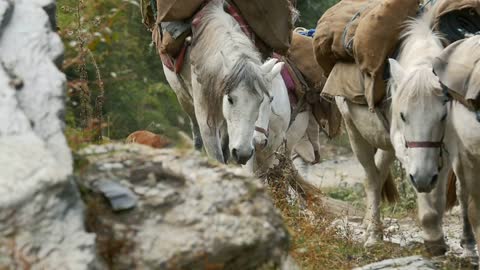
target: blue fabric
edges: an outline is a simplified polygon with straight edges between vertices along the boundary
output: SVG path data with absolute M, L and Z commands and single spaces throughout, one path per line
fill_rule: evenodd
M 300 34 L 304 36 L 313 37 L 315 33 L 315 29 L 311 29 L 307 31 L 306 32 L 304 31 L 297 32 Z

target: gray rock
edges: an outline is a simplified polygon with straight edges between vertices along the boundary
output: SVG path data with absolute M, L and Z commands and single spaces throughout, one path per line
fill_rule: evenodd
M 75 185 L 70 177 L 72 173 L 72 159 L 63 132 L 63 122 L 59 117 L 64 110 L 65 76 L 56 67 L 53 61 L 64 49 L 57 34 L 52 31 L 48 16 L 43 8 L 43 4 L 54 4 L 53 0 L 20 0 L 12 1 L 0 0 L 0 244 L 0 269 L 93 269 L 98 267 L 95 252 L 95 236 L 85 231 L 83 213 L 84 208 Z
M 433 270 L 437 269 L 432 262 L 429 261 L 420 256 L 412 256 L 408 257 L 398 258 L 386 260 L 367 265 L 359 268 L 355 268 L 354 270 L 381 270 L 379 269 L 386 270 Z
M 88 216 L 87 223 L 90 229 L 97 232 L 97 246 L 102 256 L 112 269 L 258 269 L 267 265 L 281 265 L 289 246 L 289 237 L 280 215 L 268 197 L 260 180 L 252 178 L 241 169 L 212 164 L 197 153 L 193 153 L 171 149 L 160 150 L 134 144 L 127 145 L 111 144 L 112 145 L 92 146 L 84 150 L 79 154 L 89 162 L 76 179 L 84 192 L 84 198 L 88 207 Z M 139 200 L 137 206 L 131 210 L 115 213 L 95 187 L 99 179 L 107 179 L 127 185 Z M 106 169 L 105 164 L 123 164 L 123 166 L 111 166 Z
M 131 209 L 135 207 L 137 203 L 137 198 L 131 190 L 116 182 L 111 181 L 107 180 L 100 180 L 95 183 L 95 188 L 105 196 L 109 201 L 111 206 L 114 211 L 118 211 Z

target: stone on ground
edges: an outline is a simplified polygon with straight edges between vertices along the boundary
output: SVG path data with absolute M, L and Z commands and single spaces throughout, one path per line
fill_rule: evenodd
M 400 258 L 390 259 L 378 262 L 354 269 L 355 270 L 433 270 L 437 269 L 432 262 L 425 259 L 420 256 L 412 256 Z
M 174 149 L 164 149 L 160 150 L 134 144 L 127 145 L 111 144 L 86 148 L 80 153 L 85 164 L 77 180 L 83 191 L 88 210 L 87 222 L 89 229 L 97 233 L 97 247 L 101 256 L 112 269 L 259 269 L 270 266 L 280 265 L 289 248 L 289 237 L 280 215 L 273 205 L 260 181 L 245 174 L 242 169 L 212 164 L 198 154 Z M 115 193 L 114 200 L 98 188 L 100 181 L 109 181 L 117 184 L 130 191 Z M 121 211 L 115 207 L 116 198 L 123 197 L 137 200 L 132 208 Z

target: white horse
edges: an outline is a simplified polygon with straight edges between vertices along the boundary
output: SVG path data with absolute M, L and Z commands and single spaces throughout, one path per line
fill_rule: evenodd
M 407 70 L 402 66 L 394 63 L 392 74 L 400 84 L 393 97 L 394 113 L 393 111 L 392 139 L 400 157 L 403 161 L 412 180 L 417 186 L 429 190 L 437 178 L 439 162 L 446 159 L 441 155 L 448 155 L 454 171 L 461 184 L 459 197 L 463 213 L 464 229 L 462 240 L 465 256 L 476 256 L 475 247 L 475 240 L 469 222 L 467 213 L 468 197 L 470 197 L 473 210 L 470 215 L 478 239 L 480 232 L 479 216 L 480 198 L 480 191 L 477 185 L 477 174 L 480 167 L 480 125 L 475 114 L 457 101 L 448 102 L 442 91 L 438 78 L 433 75 L 430 60 L 422 65 L 420 70 Z M 420 80 L 430 82 L 433 87 L 419 88 L 409 87 L 408 80 Z M 480 49 L 479 44 L 470 51 L 461 52 L 468 54 Z M 432 236 L 440 237 L 442 232 L 437 229 Z M 443 197 L 437 197 L 438 204 L 443 204 Z M 441 205 L 432 210 L 441 211 Z M 479 43 L 480 38 L 475 37 Z M 479 243 L 477 239 L 477 247 Z
M 243 33 L 239 24 L 228 14 L 223 9 L 224 1 L 215 0 L 208 3 L 199 13 L 194 24 L 192 45 L 187 52 L 184 65 L 181 71 L 178 75 L 164 66 L 164 71 L 168 82 L 175 92 L 181 105 L 191 120 L 194 137 L 197 148 L 201 145 L 202 141 L 209 156 L 225 163 L 230 154 L 237 163 L 245 164 L 253 154 L 253 133 L 260 105 L 265 98 L 269 98 L 272 90 L 272 80 L 278 80 L 282 64 L 270 61 L 262 65 L 260 53 L 250 39 Z M 285 114 L 280 117 L 290 117 Z M 228 152 L 224 150 L 228 147 Z
M 426 243 L 435 244 L 438 250 L 443 250 L 442 245 L 446 248 L 442 226 L 442 218 L 445 208 L 445 194 L 447 174 L 451 167 L 447 159 L 443 141 L 446 135 L 447 107 L 447 101 L 438 79 L 433 72 L 432 67 L 434 58 L 442 52 L 441 38 L 431 30 L 433 16 L 428 11 L 421 19 L 410 22 L 408 30 L 404 35 L 405 39 L 402 51 L 399 56 L 397 61 L 390 59 L 391 74 L 393 78 L 392 90 L 392 110 L 391 139 L 398 158 L 404 166 L 411 181 L 419 193 L 418 198 L 420 219 L 424 230 L 424 238 Z M 471 256 L 475 254 L 473 234 L 466 213 L 467 198 L 461 194 L 459 195 L 463 213 L 464 228 L 462 240 L 465 256 Z M 466 121 L 462 121 L 463 129 Z
M 307 109 L 298 113 L 292 121 L 291 120 L 293 111 L 291 107 L 288 91 L 281 75 L 278 75 L 272 82 L 272 89 L 268 96 L 266 95 L 263 102 L 260 106 L 253 139 L 255 147 L 255 152 L 252 159 L 247 163 L 247 167 L 250 171 L 262 173 L 272 166 L 275 160 L 275 152 L 279 150 L 283 143 L 286 143 L 287 155 L 291 156 L 292 152 L 305 134 L 309 125 L 309 121 L 311 112 Z M 271 59 L 264 64 L 267 66 L 277 60 Z
M 395 153 L 405 166 L 412 182 L 417 191 L 419 220 L 423 229 L 425 246 L 432 254 L 443 254 L 446 250 L 442 226 L 442 222 L 445 206 L 445 193 L 447 166 L 440 170 L 438 165 L 440 161 L 437 157 L 440 149 L 426 146 L 436 146 L 436 144 L 423 144 L 426 134 L 414 129 L 403 132 L 398 132 L 398 128 L 404 128 L 406 122 L 418 121 L 420 114 L 430 113 L 434 122 L 422 121 L 422 125 L 434 125 L 444 117 L 447 108 L 441 108 L 435 111 L 423 99 L 423 95 L 406 94 L 406 90 L 418 93 L 432 89 L 439 89 L 439 83 L 432 71 L 432 59 L 442 51 L 443 47 L 439 36 L 432 32 L 431 28 L 433 24 L 435 8 L 431 8 L 418 18 L 410 21 L 406 30 L 403 34 L 397 62 L 391 59 L 391 67 L 392 79 L 389 83 L 393 99 L 393 108 L 387 103 L 383 112 L 371 113 L 366 106 L 357 105 L 337 96 L 336 101 L 344 118 L 353 151 L 366 171 L 367 177 L 365 185 L 367 198 L 367 212 L 365 218 L 367 229 L 365 246 L 370 246 L 382 239 L 382 231 L 379 208 L 382 186 L 393 179 L 387 176 L 391 164 L 395 158 Z M 413 103 L 395 103 L 399 100 L 404 100 L 403 95 L 417 101 Z M 418 169 L 420 165 L 431 168 L 427 173 Z M 391 122 L 390 134 L 385 126 L 385 122 Z M 405 138 L 419 144 L 406 144 Z M 418 159 L 408 159 L 413 157 L 412 153 L 418 153 Z M 412 113 L 412 106 L 418 109 L 416 113 Z M 433 139 L 438 141 L 441 137 Z

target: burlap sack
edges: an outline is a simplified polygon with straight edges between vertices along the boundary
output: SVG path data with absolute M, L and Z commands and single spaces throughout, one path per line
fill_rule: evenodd
M 157 24 L 167 21 L 179 21 L 188 19 L 192 17 L 201 6 L 204 2 L 204 0 L 157 0 L 157 18 L 156 20 Z
M 155 24 L 155 20 L 154 13 L 151 6 L 151 1 L 149 0 L 141 0 L 141 7 L 142 23 L 146 26 L 148 30 L 153 31 Z
M 290 1 L 286 0 L 231 0 L 239 10 L 242 16 L 257 36 L 261 40 L 275 51 L 281 54 L 285 54 L 289 49 L 291 41 L 291 34 L 293 29 L 292 14 L 292 7 Z
M 317 63 L 313 54 L 313 39 L 309 37 L 293 32 L 292 37 L 292 41 L 291 46 L 287 54 L 287 58 L 291 60 L 300 71 L 304 77 L 309 86 L 318 89 L 322 89 L 325 82 L 326 78 L 322 69 Z
M 344 97 L 350 101 L 354 103 L 363 105 L 367 104 L 364 93 L 364 76 L 356 63 L 337 62 L 333 68 L 329 76 L 321 93 L 322 97 L 332 100 L 334 97 L 339 96 Z
M 378 0 L 343 0 L 338 3 L 326 11 L 317 23 L 316 30 L 313 43 L 315 56 L 318 63 L 328 75 L 337 61 L 354 62 L 352 54 L 345 49 L 344 43 L 352 39 L 359 22 L 358 18 L 363 14 L 368 12 Z
M 436 4 L 440 5 L 437 8 L 435 18 L 435 22 L 437 26 L 441 17 L 446 14 L 455 10 L 460 10 L 468 8 L 471 8 L 475 9 L 480 15 L 480 1 L 478 0 L 445 0 L 438 3 Z
M 360 69 L 365 75 L 365 94 L 367 102 L 370 108 L 382 100 L 385 94 L 385 83 L 383 80 L 383 72 L 386 60 L 394 51 L 399 40 L 400 35 L 406 20 L 415 16 L 419 6 L 418 0 L 384 0 L 377 4 L 369 11 L 361 16 L 354 36 L 353 45 L 353 52 L 356 63 L 359 65 Z
M 476 111 L 480 110 L 480 36 L 475 36 L 470 38 L 457 41 L 446 48 L 439 57 L 434 60 L 433 68 L 435 73 L 439 78 L 443 85 L 447 87 L 449 92 L 454 99 L 460 102 L 471 110 Z

